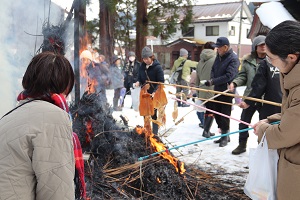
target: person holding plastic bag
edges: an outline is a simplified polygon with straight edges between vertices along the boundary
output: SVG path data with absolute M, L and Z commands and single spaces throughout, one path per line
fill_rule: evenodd
M 284 21 L 273 28 L 268 34 L 265 41 L 266 45 L 267 61 L 280 70 L 280 82 L 283 95 L 282 96 L 282 105 L 281 113 L 275 114 L 270 116 L 266 119 L 260 121 L 254 125 L 255 134 L 258 136 L 258 140 L 261 141 L 265 132 L 265 134 L 269 149 L 278 149 L 279 157 L 277 179 L 277 187 L 276 192 L 278 200 L 287 200 L 299 199 L 300 195 L 300 189 L 299 191 L 300 181 L 300 125 L 299 121 L 300 115 L 300 78 L 300 65 L 299 61 L 300 57 L 300 23 L 293 21 Z M 272 122 L 281 120 L 280 124 L 269 124 Z

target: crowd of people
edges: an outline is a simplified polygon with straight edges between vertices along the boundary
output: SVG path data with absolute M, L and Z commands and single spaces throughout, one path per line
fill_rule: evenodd
M 300 164 L 299 152 L 300 148 L 297 120 L 300 115 L 299 101 L 300 95 L 299 89 L 300 59 L 300 22 L 286 21 L 277 25 L 265 36 L 260 35 L 254 38 L 251 53 L 240 60 L 231 48 L 228 38 L 220 36 L 215 43 L 211 41 L 206 43 L 201 53 L 199 62 L 188 60 L 188 52 L 185 48 L 180 49 L 180 56 L 174 63 L 172 72 L 178 72 L 176 94 L 185 100 L 188 95 L 189 77 L 194 68 L 194 86 L 199 88 L 234 94 L 236 87 L 245 86 L 244 98 L 238 105 L 242 108 L 241 121 L 250 123 L 254 113 L 258 110 L 260 121 L 254 125 L 254 131 L 260 141 L 265 133 L 269 148 L 278 150 L 279 156 L 277 190 L 277 199 L 295 199 L 300 193 L 298 189 L 300 182 L 300 176 L 297 171 Z M 51 52 L 43 52 L 33 57 L 24 75 L 22 82 L 24 90 L 18 97 L 19 105 L 1 118 L 0 123 L 0 165 L 2 166 L 0 176 L 0 193 L 4 199 L 39 199 L 47 197 L 51 199 L 75 199 L 75 195 L 80 198 L 85 198 L 85 189 L 82 160 L 81 149 L 76 133 L 73 133 L 65 97 L 71 92 L 74 84 L 74 73 L 71 65 L 65 57 Z M 87 49 L 80 54 L 81 66 L 81 94 L 94 92 L 98 94 L 100 101 L 107 102 L 106 93 L 107 88 L 114 89 L 113 106 L 114 111 L 121 111 L 125 96 L 132 87 L 142 87 L 149 81 L 164 83 L 164 73 L 160 62 L 156 59 L 152 50 L 147 46 L 142 49 L 142 61 L 138 62 L 134 52 L 130 51 L 127 55 L 126 63 L 122 66 L 120 57 L 113 55 L 110 66 L 103 55 L 94 56 Z M 223 137 L 215 141 L 222 148 L 231 140 L 227 134 L 230 130 L 230 120 L 227 116 L 231 115 L 233 95 L 217 95 L 212 92 L 196 91 L 195 96 L 205 100 L 214 99 L 219 102 L 208 101 L 205 105 L 209 110 L 220 112 L 223 116 L 209 111 L 196 113 L 203 127 L 202 137 L 208 138 L 214 135 L 210 130 L 214 118 Z M 233 155 L 238 155 L 246 151 L 246 146 L 249 133 L 245 131 L 240 133 L 238 147 L 232 151 Z M 158 88 L 158 84 L 151 83 L 147 93 L 153 95 Z M 269 104 L 264 101 L 255 101 L 247 97 L 282 103 L 281 107 Z M 152 123 L 153 134 L 158 134 L 158 124 Z M 239 130 L 247 129 L 246 123 L 240 123 Z M 124 87 L 123 102 L 119 102 L 121 91 Z M 178 106 L 188 107 L 188 105 L 178 101 Z M 156 109 L 151 119 L 157 119 Z M 270 123 L 275 121 L 280 121 L 279 125 Z

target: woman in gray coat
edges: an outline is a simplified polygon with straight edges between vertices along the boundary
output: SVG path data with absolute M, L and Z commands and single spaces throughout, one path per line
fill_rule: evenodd
M 114 55 L 112 59 L 112 65 L 110 66 L 111 84 L 111 88 L 114 89 L 113 105 L 113 109 L 116 111 L 122 111 L 121 105 L 118 105 L 118 103 L 120 96 L 121 90 L 124 86 L 124 77 L 122 73 L 121 61 L 119 57 L 118 59 L 118 56 Z

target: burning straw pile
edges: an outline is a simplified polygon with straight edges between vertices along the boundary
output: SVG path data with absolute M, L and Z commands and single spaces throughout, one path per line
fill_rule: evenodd
M 85 93 L 77 106 L 71 106 L 74 119 L 73 125 L 74 131 L 78 133 L 82 146 L 84 152 L 89 153 L 90 157 L 85 163 L 85 171 L 87 186 L 87 196 L 94 200 L 99 199 L 241 199 L 245 198 L 241 190 L 222 185 L 220 181 L 196 169 L 188 169 L 186 173 L 182 163 L 170 153 L 166 153 L 164 157 L 158 156 L 142 161 L 138 161 L 138 158 L 152 153 L 166 147 L 161 143 L 159 139 L 145 128 L 138 126 L 131 130 L 127 125 L 126 121 L 123 117 L 123 123 L 116 121 L 112 116 L 112 108 L 105 102 L 101 102 L 96 93 Z

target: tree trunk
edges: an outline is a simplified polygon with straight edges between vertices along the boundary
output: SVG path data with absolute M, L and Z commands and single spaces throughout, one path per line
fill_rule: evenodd
M 147 14 L 148 0 L 137 0 L 137 9 L 136 28 L 136 55 L 138 60 L 142 60 L 141 56 L 141 52 L 143 47 L 146 46 L 146 42 L 147 30 L 148 23 Z
M 105 0 L 99 0 L 100 2 L 100 11 L 99 15 L 100 21 L 100 45 L 101 54 L 102 54 L 106 57 L 106 61 L 111 62 L 111 59 L 114 53 L 114 31 L 115 17 L 115 13 L 112 13 L 109 8 Z

